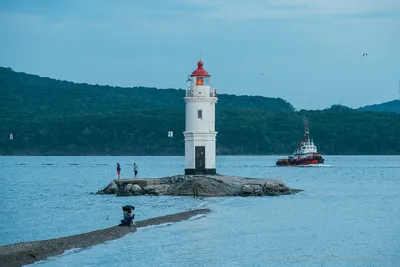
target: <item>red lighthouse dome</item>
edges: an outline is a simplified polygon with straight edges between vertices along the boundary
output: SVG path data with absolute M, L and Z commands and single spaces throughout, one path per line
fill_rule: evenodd
M 192 72 L 191 77 L 205 76 L 207 77 L 212 76 L 204 69 L 203 68 L 203 62 L 200 60 L 197 65 L 198 65 L 198 68 Z

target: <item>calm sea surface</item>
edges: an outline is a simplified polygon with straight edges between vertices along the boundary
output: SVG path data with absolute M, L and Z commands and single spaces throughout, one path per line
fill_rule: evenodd
M 136 207 L 136 219 L 141 220 L 196 208 L 210 207 L 213 212 L 205 216 L 198 216 L 186 221 L 141 229 L 122 238 L 85 249 L 77 249 L 33 265 L 44 266 L 240 266 L 400 266 L 400 156 L 326 156 L 326 166 L 314 167 L 273 167 L 277 156 L 218 156 L 217 169 L 218 173 L 259 178 L 274 178 L 283 180 L 289 187 L 306 190 L 296 195 L 275 197 L 235 197 L 217 198 L 161 197 L 142 196 L 132 197 L 99 196 L 92 193 L 105 187 L 116 175 L 115 165 L 118 160 L 122 169 L 122 177 L 133 177 L 133 160 L 139 165 L 139 177 L 154 178 L 182 173 L 184 157 L 0 157 L 0 245 L 66 236 L 117 225 L 122 217 L 122 205 L 131 204 Z

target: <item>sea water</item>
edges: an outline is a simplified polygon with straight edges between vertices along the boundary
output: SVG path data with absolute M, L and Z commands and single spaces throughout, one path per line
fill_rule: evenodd
M 218 156 L 217 163 L 218 173 L 258 178 L 273 178 L 282 180 L 290 187 L 306 190 L 296 195 L 273 197 L 216 197 L 210 198 L 137 196 L 133 197 L 116 197 L 112 195 L 96 195 L 92 193 L 105 187 L 116 175 L 116 161 L 121 163 L 122 177 L 133 177 L 133 161 L 139 165 L 139 178 L 153 178 L 183 173 L 183 157 L 0 157 L 1 196 L 0 215 L 0 245 L 72 235 L 117 225 L 122 217 L 122 206 L 128 204 L 135 205 L 136 220 L 140 220 L 198 208 L 212 208 L 211 214 L 196 216 L 186 221 L 142 228 L 121 238 L 85 249 L 74 249 L 63 254 L 34 264 L 41 266 L 273 266 L 400 266 L 400 156 L 326 156 L 325 166 L 305 167 L 274 167 L 277 156 Z

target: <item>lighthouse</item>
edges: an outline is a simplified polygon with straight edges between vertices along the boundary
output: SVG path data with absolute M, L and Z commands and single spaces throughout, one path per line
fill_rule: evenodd
M 190 77 L 190 85 L 186 91 L 186 95 L 184 99 L 186 103 L 186 115 L 184 136 L 185 138 L 185 175 L 204 174 L 216 174 L 216 143 L 215 118 L 215 104 L 217 101 L 216 90 L 210 87 L 210 75 L 203 67 L 203 62 L 200 60 L 197 65 L 197 69 L 193 71 Z

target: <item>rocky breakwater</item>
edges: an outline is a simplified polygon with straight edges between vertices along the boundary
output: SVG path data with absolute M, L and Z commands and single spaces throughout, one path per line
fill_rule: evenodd
M 174 176 L 159 178 L 137 179 L 117 179 L 112 181 L 103 189 L 98 191 L 96 194 L 114 194 L 118 196 L 156 195 L 181 196 L 205 196 L 209 197 L 224 196 L 274 196 L 294 194 L 303 190 L 297 189 L 291 189 L 285 185 L 282 181 L 270 179 L 258 179 L 242 177 L 222 175 L 178 175 Z

